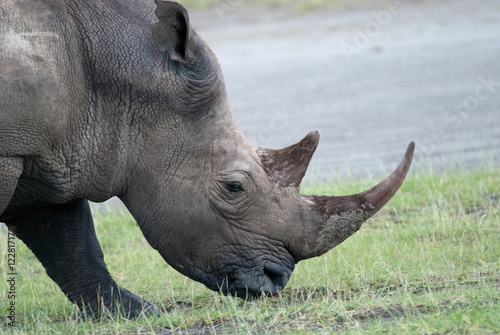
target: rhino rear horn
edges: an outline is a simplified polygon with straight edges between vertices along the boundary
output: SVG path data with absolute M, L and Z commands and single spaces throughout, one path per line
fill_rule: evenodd
M 152 24 L 151 27 L 153 39 L 158 48 L 163 52 L 168 52 L 173 60 L 184 62 L 187 56 L 190 31 L 189 17 L 186 9 L 178 3 L 173 1 L 154 0 L 157 6 L 155 13 L 159 20 L 159 22 Z
M 319 134 L 316 130 L 306 135 L 302 140 L 295 144 L 282 149 L 259 149 L 258 151 L 263 167 L 272 181 L 284 187 L 292 186 L 299 187 L 301 181 L 304 176 L 310 161 L 317 147 L 319 140 Z

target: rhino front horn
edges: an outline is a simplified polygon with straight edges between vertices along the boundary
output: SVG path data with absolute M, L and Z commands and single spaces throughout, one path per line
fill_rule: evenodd
M 358 230 L 364 222 L 384 206 L 393 196 L 401 186 L 411 165 L 415 147 L 414 142 L 410 142 L 404 158 L 395 171 L 384 180 L 375 186 L 361 193 L 347 196 L 301 196 L 302 209 L 304 226 L 303 233 L 303 238 L 299 238 L 299 245 L 293 246 L 291 251 L 297 261 L 321 255 L 339 244 Z

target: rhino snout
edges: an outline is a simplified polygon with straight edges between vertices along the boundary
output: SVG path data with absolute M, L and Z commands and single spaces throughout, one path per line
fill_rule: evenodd
M 263 271 L 258 275 L 247 275 L 242 278 L 238 278 L 225 280 L 221 288 L 221 292 L 225 295 L 235 295 L 240 298 L 248 300 L 257 298 L 263 295 L 268 296 L 273 296 L 279 293 L 287 284 L 293 270 L 284 267 L 272 265 L 269 265 L 264 267 Z
M 262 291 L 267 295 L 276 295 L 279 291 L 285 287 L 291 275 L 285 272 L 281 272 L 273 266 L 266 266 L 264 269 L 264 278 L 267 279 L 266 286 L 263 286 Z

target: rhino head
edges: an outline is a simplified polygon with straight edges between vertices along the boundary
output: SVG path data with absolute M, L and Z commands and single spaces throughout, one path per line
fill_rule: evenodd
M 156 15 L 159 21 L 151 26 L 156 55 L 162 62 L 159 75 L 167 86 L 157 99 L 154 113 L 141 123 L 149 135 L 137 137 L 137 148 L 129 170 L 127 190 L 121 197 L 136 219 L 149 243 L 178 271 L 214 290 L 244 298 L 262 294 L 273 295 L 285 287 L 297 262 L 323 254 L 343 241 L 359 229 L 364 222 L 388 202 L 401 185 L 410 166 L 414 150 L 414 143 L 410 143 L 403 161 L 389 177 L 369 190 L 355 195 L 331 197 L 299 194 L 300 184 L 319 141 L 319 133 L 311 132 L 299 142 L 283 149 L 266 149 L 253 146 L 244 136 L 237 123 L 227 96 L 220 67 L 215 56 L 199 35 L 191 27 L 186 10 L 177 3 L 169 1 L 157 1 Z

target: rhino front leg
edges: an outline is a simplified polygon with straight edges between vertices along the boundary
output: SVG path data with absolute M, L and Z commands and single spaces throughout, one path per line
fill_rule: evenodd
M 151 303 L 118 286 L 108 272 L 100 246 L 96 237 L 92 217 L 87 200 L 79 200 L 68 204 L 46 206 L 15 214 L 7 214 L 5 222 L 15 233 L 34 253 L 44 266 L 48 275 L 53 279 L 72 302 L 78 305 L 80 311 L 79 316 L 83 317 L 100 318 L 106 310 L 114 314 L 119 313 L 128 318 L 138 317 L 141 313 L 158 314 L 158 309 Z

